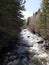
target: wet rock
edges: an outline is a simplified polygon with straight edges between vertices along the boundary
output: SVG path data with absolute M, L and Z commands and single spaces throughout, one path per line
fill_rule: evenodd
M 22 30 L 22 34 L 20 34 L 20 36 L 18 40 L 19 41 L 14 43 L 16 43 L 14 49 L 13 48 L 11 52 L 10 50 L 5 54 L 3 55 L 5 56 L 2 62 L 2 65 L 47 65 L 49 64 L 45 64 L 47 63 L 49 62 L 47 60 L 46 63 L 45 62 L 44 60 L 46 59 L 46 55 L 41 54 L 46 52 L 43 50 L 43 47 L 41 47 L 44 42 L 43 42 L 42 38 L 35 34 L 35 31 L 33 35 L 30 31 L 29 32 L 26 28 L 25 30 Z M 25 31 L 25 36 L 24 34 Z M 27 31 L 27 32 L 26 33 L 26 31 Z M 28 36 L 28 37 L 27 38 L 27 36 Z M 22 37 L 22 38 L 21 39 L 21 37 Z M 23 40 L 23 38 L 24 38 L 24 39 Z
M 30 36 L 26 36 L 29 38 L 30 38 Z
M 45 45 L 45 49 L 48 50 L 49 50 L 49 46 L 47 45 Z
M 46 50 L 49 50 L 49 41 L 47 40 L 46 39 L 44 46 Z
M 43 44 L 44 41 L 42 40 L 36 43 L 40 44 Z

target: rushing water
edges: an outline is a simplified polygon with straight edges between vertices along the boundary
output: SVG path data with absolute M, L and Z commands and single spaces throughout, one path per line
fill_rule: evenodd
M 19 43 L 18 43 L 13 51 L 7 53 L 5 58 L 4 61 L 3 65 L 49 65 L 49 54 L 47 53 L 46 52 L 44 46 L 45 42 L 38 34 L 34 34 L 30 31 L 27 29 L 23 29 L 20 33 L 20 34 L 19 38 L 20 37 Z

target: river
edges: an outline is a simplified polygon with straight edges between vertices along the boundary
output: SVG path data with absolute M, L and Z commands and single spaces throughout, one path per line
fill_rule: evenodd
M 31 32 L 29 29 L 22 29 L 22 30 L 19 35 L 20 35 L 19 38 L 20 39 L 18 45 L 17 43 L 14 50 L 13 48 L 13 51 L 7 53 L 3 63 L 3 65 L 49 65 L 49 55 L 46 51 L 44 46 L 45 44 L 45 42 L 43 38 L 36 33 L 36 34 Z

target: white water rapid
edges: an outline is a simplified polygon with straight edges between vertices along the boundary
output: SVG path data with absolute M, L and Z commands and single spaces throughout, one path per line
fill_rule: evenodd
M 49 65 L 49 53 L 47 53 L 44 46 L 45 45 L 45 41 L 41 38 L 43 37 L 41 37 L 36 33 L 37 34 L 32 33 L 29 29 L 24 29 L 20 32 L 19 41 L 20 42 L 16 42 L 15 49 L 14 49 L 6 54 L 6 57 L 5 57 L 3 65 Z
M 47 53 L 46 52 L 44 46 L 45 42 L 38 34 L 34 34 L 30 31 L 27 29 L 23 29 L 21 33 L 20 32 L 21 36 L 22 42 L 27 41 L 27 45 L 31 46 L 29 48 L 28 46 L 28 51 L 32 54 L 34 54 L 31 58 L 30 62 L 31 61 L 32 61 L 30 65 L 49 65 L 49 54 Z M 42 43 L 40 42 L 43 41 Z M 24 44 L 26 44 L 25 42 Z M 39 42 L 39 43 L 38 44 L 38 42 Z

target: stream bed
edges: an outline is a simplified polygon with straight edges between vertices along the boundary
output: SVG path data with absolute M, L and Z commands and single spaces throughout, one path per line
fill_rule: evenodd
M 45 47 L 44 48 L 45 43 L 44 39 L 40 37 L 36 32 L 36 34 L 32 33 L 29 29 L 24 29 L 20 32 L 19 41 L 16 45 L 14 49 L 10 52 L 6 53 L 6 57 L 5 57 L 2 65 L 49 65 L 49 53 L 46 52 Z

